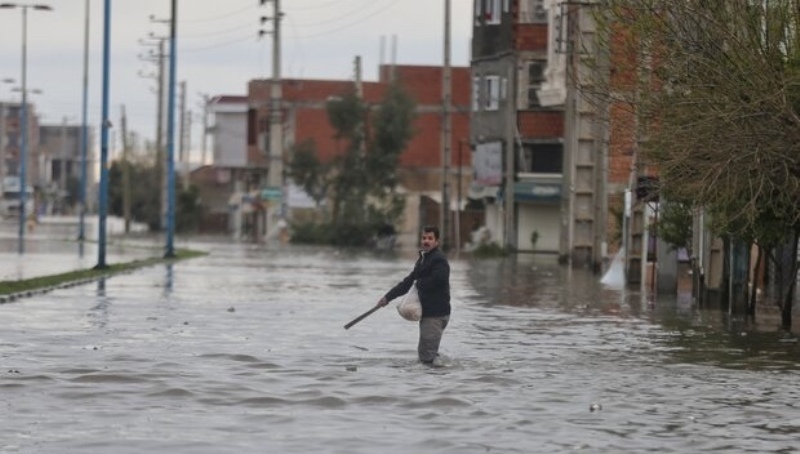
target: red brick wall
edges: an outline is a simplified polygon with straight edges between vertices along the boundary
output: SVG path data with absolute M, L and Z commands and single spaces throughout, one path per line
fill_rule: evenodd
M 517 24 L 515 27 L 515 49 L 519 50 L 534 51 L 546 51 L 548 47 L 548 26 L 545 24 Z
M 395 75 L 416 102 L 418 115 L 414 125 L 415 134 L 401 158 L 401 166 L 414 168 L 437 167 L 441 166 L 441 108 L 443 71 L 441 67 L 425 66 L 395 66 Z M 329 97 L 339 95 L 353 89 L 353 83 L 349 81 L 309 80 L 286 79 L 282 84 L 283 100 L 294 104 L 296 124 L 295 138 L 296 144 L 310 139 L 315 142 L 321 159 L 328 160 L 338 152 L 333 128 L 329 125 L 325 105 Z M 457 164 L 459 141 L 466 141 L 469 137 L 469 115 L 471 80 L 469 68 L 455 66 L 452 70 L 452 163 Z M 268 117 L 269 80 L 256 80 L 249 83 L 249 99 L 252 106 L 259 107 L 260 122 Z M 362 83 L 365 102 L 376 104 L 381 101 L 388 86 L 389 67 L 384 65 L 381 69 L 381 81 Z M 249 158 L 263 163 L 263 157 L 254 146 L 249 149 Z M 465 167 L 471 165 L 471 153 L 463 152 L 462 163 Z
M 518 111 L 519 131 L 522 137 L 529 138 L 563 138 L 564 132 L 564 117 L 563 112 L 557 111 Z
M 611 123 L 608 166 L 609 165 L 608 182 L 625 185 L 629 182 L 630 173 L 633 162 L 633 155 L 636 146 L 634 137 L 635 125 L 635 121 L 630 106 L 617 103 L 611 106 L 610 113 Z
M 335 138 L 335 131 L 330 125 L 328 121 L 327 112 L 323 109 L 318 109 L 299 108 L 296 113 L 296 117 L 297 129 L 295 139 L 298 144 L 311 140 L 315 143 L 319 156 L 322 161 L 327 161 L 338 154 L 338 147 Z

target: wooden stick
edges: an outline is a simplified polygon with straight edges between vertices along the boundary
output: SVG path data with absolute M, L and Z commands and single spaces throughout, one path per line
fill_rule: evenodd
M 376 306 L 367 311 L 351 321 L 345 325 L 344 324 L 344 329 L 347 329 L 346 330 L 350 328 L 354 325 L 367 317 L 382 307 L 381 305 L 376 305 Z

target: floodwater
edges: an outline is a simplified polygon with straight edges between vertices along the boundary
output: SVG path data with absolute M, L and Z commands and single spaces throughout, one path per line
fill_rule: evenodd
M 392 306 L 380 310 L 346 332 L 343 325 L 371 307 L 383 293 L 409 270 L 414 257 L 300 248 L 271 248 L 231 244 L 194 244 L 211 251 L 211 256 L 147 269 L 0 305 L 0 452 L 43 453 L 488 453 L 699 453 L 800 453 L 800 346 L 795 335 L 752 329 L 715 311 L 705 313 L 685 301 L 646 299 L 602 286 L 594 275 L 558 267 L 548 258 L 524 256 L 504 260 L 452 261 L 453 315 L 442 345 L 446 367 L 428 368 L 415 363 L 417 326 L 400 318 Z

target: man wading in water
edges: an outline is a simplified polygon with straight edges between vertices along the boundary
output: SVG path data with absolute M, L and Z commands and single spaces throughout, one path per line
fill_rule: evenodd
M 419 336 L 418 351 L 419 359 L 423 364 L 441 366 L 438 351 L 443 333 L 449 321 L 451 310 L 449 277 L 450 269 L 448 261 L 439 247 L 439 231 L 437 227 L 431 226 L 425 226 L 422 231 L 420 256 L 410 274 L 395 286 L 378 302 L 378 306 L 386 306 L 391 300 L 407 293 L 415 281 L 422 309 L 422 317 L 419 323 Z

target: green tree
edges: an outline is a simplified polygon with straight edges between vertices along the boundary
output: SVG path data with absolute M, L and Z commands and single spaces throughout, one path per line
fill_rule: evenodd
M 326 241 L 339 245 L 366 245 L 381 225 L 396 223 L 403 211 L 404 199 L 395 191 L 398 183 L 397 170 L 401 154 L 413 136 L 413 125 L 415 104 L 408 94 L 397 84 L 391 84 L 379 105 L 374 108 L 366 105 L 352 88 L 338 97 L 329 100 L 326 107 L 329 121 L 336 132 L 337 148 L 331 154 L 335 156 L 330 162 L 321 163 L 315 144 L 311 142 L 302 143 L 295 148 L 294 157 L 289 165 L 289 174 L 319 205 L 324 199 L 330 202 L 330 229 L 323 229 L 326 233 Z M 321 230 L 305 227 L 303 231 L 308 232 Z
M 176 202 L 176 223 L 175 227 L 177 232 L 186 233 L 197 231 L 202 221 L 204 210 L 199 195 L 199 189 L 194 185 L 190 185 L 184 189 L 184 185 L 179 182 L 177 184 L 180 189 L 177 193 Z
M 769 251 L 787 242 L 797 244 L 800 223 L 800 101 L 800 0 L 704 0 L 700 1 L 652 0 L 607 0 L 594 9 L 599 33 L 597 69 L 606 61 L 610 70 L 582 86 L 619 111 L 626 108 L 636 119 L 642 161 L 657 166 L 666 199 L 683 201 L 691 207 L 701 207 L 711 214 L 716 235 L 752 242 Z M 793 286 L 781 289 L 776 301 L 783 308 L 783 326 L 790 327 Z M 776 267 L 783 267 L 781 261 L 770 255 Z M 790 274 L 797 275 L 796 261 Z
M 157 178 L 152 164 L 145 161 L 130 161 L 126 162 L 122 161 L 114 161 L 109 169 L 109 206 L 108 210 L 109 214 L 120 217 L 124 216 L 123 201 L 124 194 L 123 171 L 125 165 L 129 166 L 130 180 L 136 183 L 129 188 L 131 200 L 131 215 L 132 221 L 146 224 L 150 230 L 158 230 L 161 216 L 159 200 L 161 196 L 158 192 Z M 192 186 L 184 190 L 180 179 L 176 179 L 176 190 L 175 225 L 176 231 L 187 232 L 196 230 L 202 218 L 202 209 L 200 202 L 198 189 Z
M 143 161 L 126 161 L 114 161 L 109 169 L 108 200 L 109 205 L 108 210 L 109 214 L 116 216 L 124 216 L 123 203 L 124 191 L 123 178 L 122 178 L 124 166 L 129 166 L 130 180 L 137 183 L 130 186 L 131 208 L 131 217 L 133 221 L 147 224 L 150 230 L 157 230 L 160 223 L 159 200 L 160 195 L 157 190 L 160 186 L 157 182 L 155 173 L 152 166 L 148 163 Z

